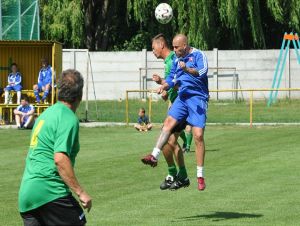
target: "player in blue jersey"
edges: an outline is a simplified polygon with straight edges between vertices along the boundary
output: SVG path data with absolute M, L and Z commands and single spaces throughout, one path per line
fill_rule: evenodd
M 44 92 L 42 99 L 42 103 L 43 102 L 47 100 L 46 99 L 51 90 L 52 84 L 52 69 L 50 65 L 48 64 L 48 60 L 45 58 L 44 57 L 41 61 L 42 67 L 39 73 L 38 78 L 38 83 L 33 86 L 34 93 L 36 98 L 36 102 L 40 104 L 41 100 L 39 94 L 40 92 Z
M 12 63 L 11 66 L 11 72 L 8 76 L 8 84 L 5 89 L 5 100 L 4 104 L 8 104 L 8 103 L 12 104 L 11 99 L 9 102 L 9 92 L 11 91 L 15 91 L 17 94 L 17 104 L 20 104 L 21 93 L 22 87 L 21 83 L 22 81 L 22 77 L 20 73 L 18 72 L 18 68 L 16 63 Z
M 21 100 L 21 104 L 14 110 L 16 124 L 17 124 L 18 129 L 30 129 L 33 127 L 34 123 L 34 114 L 35 110 L 33 106 L 34 105 L 29 104 L 29 101 L 27 96 L 22 96 Z
M 166 79 L 162 86 L 160 86 L 156 92 L 161 93 L 166 90 L 175 86 L 175 85 L 179 87 L 178 96 L 169 111 L 160 135 L 154 148 L 151 154 L 144 157 L 143 162 L 152 166 L 157 164 L 158 158 L 162 148 L 167 142 L 171 134 L 172 129 L 179 123 L 185 120 L 193 127 L 192 129 L 195 142 L 196 152 L 198 190 L 205 190 L 204 171 L 204 159 L 205 155 L 204 132 L 206 121 L 206 113 L 209 94 L 208 87 L 208 80 L 207 76 L 208 66 L 206 57 L 203 52 L 188 45 L 188 41 L 186 36 L 182 34 L 177 34 L 173 40 L 173 46 L 176 56 L 173 62 L 170 74 Z
M 160 186 L 160 189 L 163 190 L 169 189 L 174 190 L 178 189 L 182 187 L 187 187 L 190 183 L 185 165 L 184 159 L 183 152 L 180 146 L 177 141 L 185 127 L 186 124 L 184 120 L 180 125 L 176 126 L 172 131 L 172 133 L 167 142 L 164 146 L 162 150 L 168 167 L 168 174 Z M 164 79 L 169 75 L 171 68 L 173 59 L 175 58 L 175 52 L 171 51 L 165 38 L 163 34 L 157 34 L 152 40 L 152 46 L 153 54 L 159 59 L 163 59 L 165 64 Z M 165 101 L 169 99 L 169 105 L 173 103 L 177 97 L 177 89 L 173 88 L 163 92 L 161 96 Z M 156 83 L 160 84 L 163 79 L 158 75 L 154 73 L 153 79 Z M 179 180 L 181 184 L 179 187 L 177 184 Z M 185 139 L 185 135 L 183 132 L 184 137 Z

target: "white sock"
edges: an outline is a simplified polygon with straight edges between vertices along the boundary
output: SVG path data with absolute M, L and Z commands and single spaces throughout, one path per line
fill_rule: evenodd
M 5 104 L 9 103 L 8 102 L 8 98 L 9 94 L 8 91 L 5 91 Z
M 21 91 L 17 91 L 17 104 L 20 104 L 21 95 Z
M 153 148 L 152 155 L 153 156 L 154 156 L 157 160 L 160 154 L 161 150 L 157 148 Z
M 197 177 L 204 177 L 204 167 L 202 166 L 197 166 Z

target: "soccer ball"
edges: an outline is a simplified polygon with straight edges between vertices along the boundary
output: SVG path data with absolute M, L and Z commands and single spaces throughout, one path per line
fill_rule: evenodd
M 171 7 L 171 6 L 166 3 L 162 3 L 158 5 L 155 10 L 155 16 L 159 23 L 166 24 L 171 21 L 171 20 L 173 16 L 173 11 Z

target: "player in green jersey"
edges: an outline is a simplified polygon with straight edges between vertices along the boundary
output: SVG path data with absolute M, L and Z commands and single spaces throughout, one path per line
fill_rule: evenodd
M 86 221 L 84 213 L 76 199 L 72 196 L 71 191 L 78 196 L 83 208 L 91 209 L 92 203 L 90 196 L 83 189 L 77 180 L 73 168 L 75 163 L 75 159 L 80 149 L 79 140 L 79 122 L 75 114 L 82 98 L 82 91 L 84 82 L 80 73 L 75 70 L 67 70 L 62 72 L 61 78 L 58 83 L 58 102 L 50 107 L 39 116 L 32 131 L 29 150 L 27 155 L 25 168 L 19 192 L 19 209 L 25 226 L 52 225 L 85 225 Z
M 168 189 L 175 190 L 181 187 L 189 186 L 189 181 L 184 161 L 183 153 L 181 148 L 177 141 L 178 138 L 185 126 L 185 122 L 178 125 L 172 132 L 167 144 L 163 148 L 163 153 L 165 158 L 168 165 L 168 175 L 159 187 L 163 190 Z M 165 67 L 165 78 L 167 77 L 170 71 L 173 59 L 175 56 L 174 52 L 169 49 L 167 42 L 163 34 L 159 34 L 152 39 L 152 44 L 153 54 L 159 59 L 164 59 Z M 171 103 L 174 102 L 177 96 L 177 89 L 171 89 L 166 92 L 162 93 L 162 97 L 165 101 L 169 99 Z M 155 78 L 160 78 L 160 76 L 156 74 L 153 75 L 153 80 L 157 82 Z M 173 157 L 174 155 L 179 169 L 178 171 Z M 184 182 L 178 185 L 178 181 Z

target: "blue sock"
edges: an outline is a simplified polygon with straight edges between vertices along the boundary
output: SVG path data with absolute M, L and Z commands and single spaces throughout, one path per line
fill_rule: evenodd
M 45 90 L 44 93 L 43 98 L 42 96 L 42 100 L 45 100 L 47 97 L 49 93 L 49 90 Z
M 39 102 L 40 102 L 40 98 L 38 90 L 34 90 L 34 94 L 36 98 L 36 101 Z

